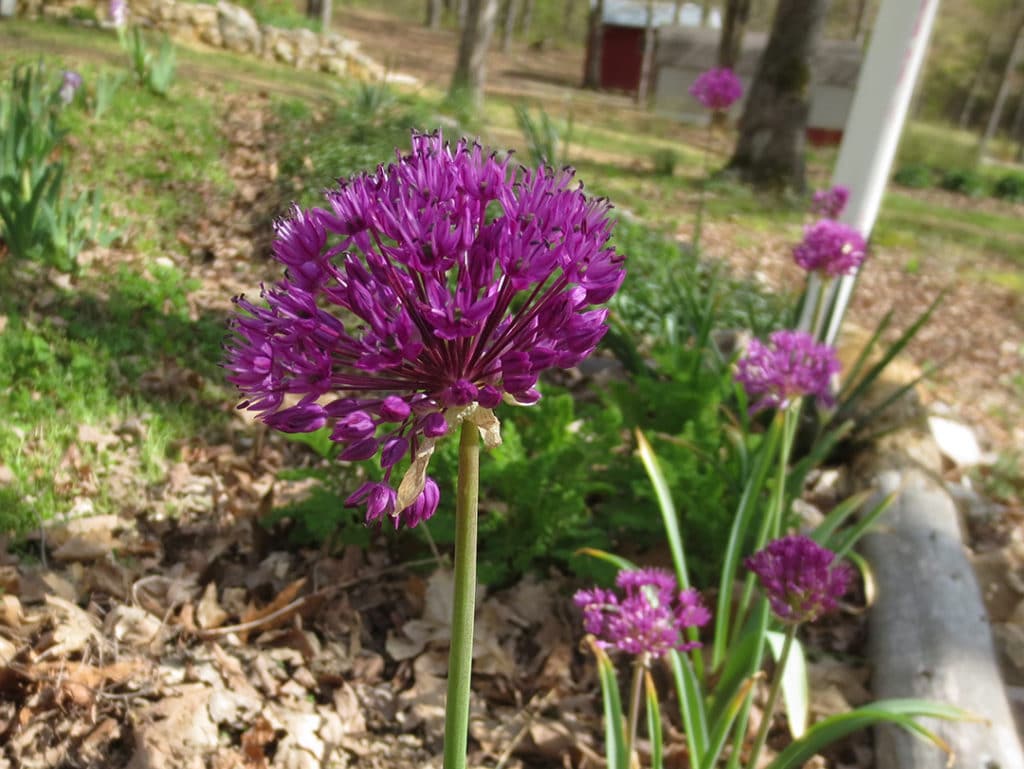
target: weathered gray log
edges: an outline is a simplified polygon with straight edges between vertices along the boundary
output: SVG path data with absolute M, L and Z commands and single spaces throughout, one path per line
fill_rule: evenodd
M 873 667 L 873 693 L 877 699 L 913 697 L 955 704 L 986 721 L 925 721 L 952 748 L 959 769 L 1024 769 L 1024 758 L 995 654 L 992 634 L 977 580 L 965 552 L 957 510 L 951 498 L 932 473 L 921 469 L 922 453 L 935 459 L 922 463 L 934 469 L 937 456 L 934 447 L 907 444 L 874 457 L 869 469 L 882 495 L 897 492 L 896 500 L 877 528 L 863 540 L 863 551 L 873 568 L 878 595 L 870 613 L 870 651 Z M 934 745 L 889 726 L 876 729 L 877 769 L 943 769 L 948 757 Z

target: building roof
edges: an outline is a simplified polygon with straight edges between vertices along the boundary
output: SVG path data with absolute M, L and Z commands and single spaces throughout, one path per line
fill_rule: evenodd
M 648 4 L 647 0 L 604 0 L 602 22 L 607 25 L 646 28 L 647 24 Z M 656 0 L 652 4 L 654 26 L 658 28 L 672 26 L 675 18 L 675 0 Z M 695 2 L 683 2 L 680 14 L 680 26 L 700 27 L 702 7 Z M 721 17 L 718 9 L 712 9 L 709 20 L 710 26 L 716 30 L 721 27 Z M 591 8 L 595 7 L 598 0 L 591 0 Z
M 715 66 L 719 41 L 719 31 L 704 28 L 672 26 L 658 29 L 655 56 L 655 69 L 670 67 L 689 70 L 702 71 Z M 821 84 L 855 87 L 862 60 L 861 45 L 849 40 L 821 40 L 811 68 L 814 81 Z M 741 57 L 735 68 L 737 74 L 744 78 L 752 78 L 767 42 L 767 34 L 757 32 L 747 32 L 744 36 Z

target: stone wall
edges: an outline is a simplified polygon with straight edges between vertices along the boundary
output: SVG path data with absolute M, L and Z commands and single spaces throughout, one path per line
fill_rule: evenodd
M 333 32 L 319 34 L 306 29 L 282 29 L 259 24 L 247 9 L 221 0 L 214 5 L 180 0 L 127 0 L 128 24 L 166 32 L 174 41 L 187 45 L 220 48 L 283 63 L 301 69 L 321 71 L 360 80 L 387 80 L 415 81 L 407 76 L 396 76 L 359 50 L 359 44 Z M 107 26 L 108 0 L 19 0 L 18 14 L 32 17 L 63 18 L 81 18 L 83 14 L 75 8 L 93 12 Z

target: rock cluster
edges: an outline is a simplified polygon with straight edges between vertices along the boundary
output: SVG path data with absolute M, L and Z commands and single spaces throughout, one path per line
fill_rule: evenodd
M 188 45 L 219 48 L 281 62 L 302 69 L 322 71 L 361 80 L 377 80 L 390 79 L 384 67 L 360 51 L 358 43 L 331 32 L 320 34 L 307 29 L 283 29 L 260 24 L 246 8 L 221 0 L 213 4 L 183 0 L 128 0 L 128 23 L 165 32 L 175 41 Z M 107 19 L 107 0 L 20 0 L 17 13 L 30 17 L 71 18 L 82 21 L 93 17 L 100 20 Z

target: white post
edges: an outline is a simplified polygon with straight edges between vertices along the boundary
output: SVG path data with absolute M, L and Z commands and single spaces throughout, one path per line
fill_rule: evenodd
M 940 0 L 882 0 L 858 82 L 833 175 L 833 182 L 850 188 L 850 199 L 841 220 L 857 229 L 867 239 L 871 234 L 883 196 L 916 81 L 920 72 Z M 824 341 L 834 345 L 856 279 L 855 275 L 841 277 L 834 291 L 835 299 Z M 813 276 L 808 292 L 809 298 L 821 289 L 820 282 Z

